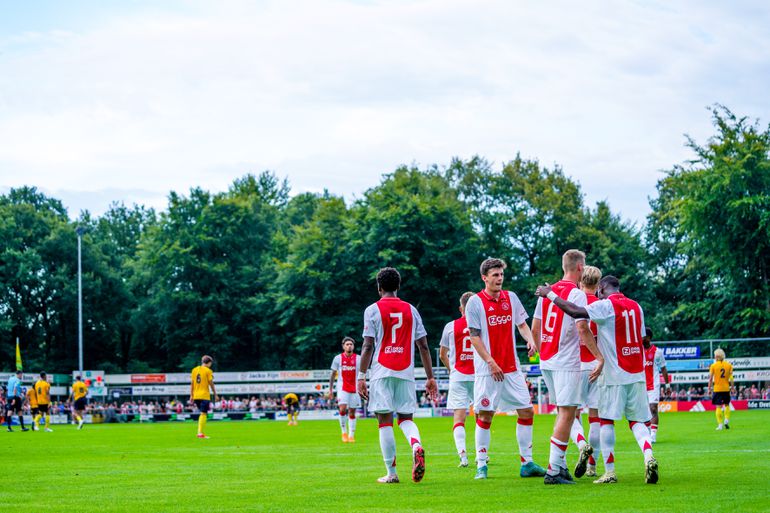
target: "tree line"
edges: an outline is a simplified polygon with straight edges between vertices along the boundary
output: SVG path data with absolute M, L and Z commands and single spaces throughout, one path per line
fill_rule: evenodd
M 20 339 L 26 369 L 66 373 L 77 366 L 77 226 L 86 227 L 82 248 L 85 367 L 110 372 L 187 371 L 205 353 L 213 354 L 220 370 L 324 368 L 346 334 L 360 340 L 363 309 L 377 298 L 374 276 L 383 265 L 398 267 L 403 279 L 401 296 L 415 305 L 423 316 L 432 346 L 437 345 L 443 325 L 456 314 L 460 293 L 481 289 L 477 266 L 488 255 L 507 260 L 507 287 L 519 294 L 530 314 L 534 309 L 536 284 L 560 278 L 560 256 L 567 248 L 585 250 L 589 263 L 619 277 L 625 293 L 641 303 L 658 339 L 761 336 L 770 333 L 770 129 L 719 106 L 712 109 L 714 135 L 704 143 L 686 139 L 694 158 L 667 171 L 657 183 L 657 196 L 650 200 L 652 211 L 642 226 L 625 221 L 604 202 L 586 206 L 580 185 L 561 169 L 519 157 L 499 167 L 480 157 L 453 160 L 447 167 L 399 167 L 353 202 L 328 192 L 291 195 L 289 184 L 271 172 L 243 176 L 220 194 L 194 187 L 187 195 L 171 192 L 166 212 L 114 203 L 102 217 L 85 212 L 73 222 L 61 202 L 30 186 L 12 189 L 0 199 L 0 369 L 12 369 L 16 337 Z

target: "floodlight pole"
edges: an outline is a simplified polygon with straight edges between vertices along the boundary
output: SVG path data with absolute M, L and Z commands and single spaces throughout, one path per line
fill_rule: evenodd
M 81 244 L 82 236 L 85 232 L 85 228 L 81 226 L 77 226 L 76 231 L 78 242 L 78 368 L 80 376 L 83 377 L 83 350 L 82 305 L 82 262 Z

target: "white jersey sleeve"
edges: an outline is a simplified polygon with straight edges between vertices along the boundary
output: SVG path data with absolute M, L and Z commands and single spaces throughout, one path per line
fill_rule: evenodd
M 585 307 L 590 319 L 598 325 L 601 325 L 614 318 L 614 309 L 611 302 L 607 299 L 595 301 L 595 302 Z
M 445 348 L 450 349 L 454 336 L 454 321 L 451 321 L 445 325 L 440 342 L 439 346 Z
M 543 298 L 539 296 L 537 303 L 533 316 L 533 319 L 542 319 L 542 308 Z
M 482 301 L 477 294 L 471 297 L 466 305 L 465 314 L 467 322 L 468 328 L 481 330 L 482 326 L 486 325 L 486 318 Z
M 423 337 L 427 337 L 427 332 L 425 328 L 421 317 L 417 309 L 412 305 L 410 305 L 413 317 L 414 329 L 414 341 L 416 341 Z
M 364 322 L 363 337 L 370 337 L 374 338 L 376 343 L 378 340 L 378 335 L 381 334 L 382 330 L 380 314 L 376 304 L 372 304 L 364 311 Z
M 657 347 L 654 358 L 654 363 L 655 367 L 659 370 L 665 367 L 666 367 L 666 362 L 664 357 L 663 350 L 659 347 Z
M 509 291 L 509 296 L 511 304 L 514 323 L 517 326 L 525 322 L 529 317 L 523 305 L 518 297 L 515 293 Z M 483 311 L 483 305 L 482 307 L 482 313 Z
M 585 292 L 578 288 L 573 288 L 568 296 L 568 301 L 580 307 L 585 308 L 588 306 L 587 299 Z M 586 322 L 586 319 L 574 319 L 575 322 Z
M 330 368 L 333 371 L 338 371 L 340 370 L 341 362 L 341 355 L 337 354 L 334 358 Z

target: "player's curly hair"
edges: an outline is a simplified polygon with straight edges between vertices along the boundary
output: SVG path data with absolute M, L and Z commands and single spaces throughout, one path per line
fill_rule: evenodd
M 396 292 L 400 287 L 401 281 L 401 277 L 399 273 L 395 268 L 389 267 L 385 267 L 379 271 L 376 278 L 377 284 L 379 289 L 385 292 Z
M 341 343 L 342 347 L 348 341 L 352 342 L 355 347 L 355 341 L 352 337 L 348 336 L 346 336 L 342 338 Z

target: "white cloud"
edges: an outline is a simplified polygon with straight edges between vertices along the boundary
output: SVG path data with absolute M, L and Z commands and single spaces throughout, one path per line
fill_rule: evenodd
M 557 163 L 581 183 L 590 202 L 605 198 L 626 217 L 642 219 L 660 171 L 689 157 L 681 136 L 685 131 L 703 140 L 712 132 L 705 106 L 719 100 L 739 112 L 768 119 L 769 102 L 764 90 L 770 76 L 767 7 L 744 4 L 559 2 L 541 3 L 433 1 L 429 2 L 205 2 L 179 13 L 152 10 L 108 18 L 96 27 L 63 26 L 51 31 L 19 32 L 0 41 L 0 185 L 34 184 L 51 191 L 84 191 L 92 194 L 70 196 L 74 213 L 85 207 L 99 210 L 82 198 L 102 198 L 105 191 L 135 199 L 136 191 L 148 191 L 147 202 L 154 203 L 170 189 L 181 191 L 198 185 L 220 191 L 243 172 L 271 169 L 290 178 L 295 191 L 327 189 L 350 196 L 378 183 L 380 175 L 401 163 L 447 163 L 451 157 L 480 154 L 500 163 L 520 153 L 549 165 Z

